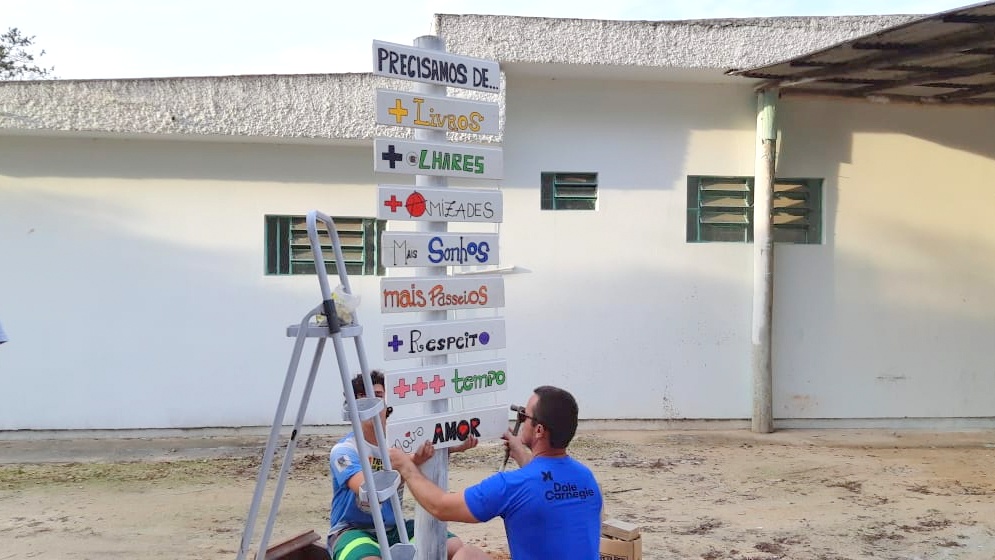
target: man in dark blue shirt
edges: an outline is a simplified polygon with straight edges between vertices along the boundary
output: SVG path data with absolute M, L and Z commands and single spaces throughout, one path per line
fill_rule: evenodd
M 390 449 L 392 466 L 399 471 L 412 495 L 433 516 L 443 521 L 484 522 L 500 515 L 504 521 L 513 560 L 548 560 L 552 558 L 568 558 L 572 560 L 599 560 L 602 499 L 601 491 L 590 469 L 567 454 L 567 448 L 576 431 L 578 420 L 578 406 L 573 396 L 565 390 L 550 386 L 537 387 L 520 415 L 522 422 L 519 436 L 507 431 L 505 436 L 510 454 L 521 468 L 510 472 L 499 472 L 460 493 L 447 493 L 423 475 L 407 453 L 395 448 Z M 453 559 L 488 558 L 481 550 L 465 545 Z

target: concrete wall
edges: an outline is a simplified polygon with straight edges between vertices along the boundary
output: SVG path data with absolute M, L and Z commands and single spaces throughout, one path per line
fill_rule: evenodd
M 0 136 L 0 317 L 12 341 L 0 348 L 0 429 L 128 428 L 269 425 L 292 347 L 283 330 L 319 302 L 315 278 L 263 275 L 263 215 L 302 214 L 314 207 L 333 215 L 374 215 L 374 182 L 399 182 L 399 176 L 375 177 L 370 171 L 370 146 Z M 752 175 L 756 102 L 749 86 L 551 79 L 511 74 L 507 77 L 502 262 L 532 271 L 506 277 L 509 373 L 510 389 L 500 401 L 523 401 L 538 383 L 561 384 L 576 392 L 585 418 L 747 418 L 751 411 L 750 342 L 753 249 L 746 244 L 684 242 L 687 174 Z M 880 106 L 860 103 L 783 100 L 781 107 L 780 176 L 825 177 L 825 244 L 776 247 L 774 415 L 779 419 L 994 418 L 995 320 L 993 233 L 985 220 L 995 206 L 995 142 L 987 133 L 995 118 L 986 110 Z M 539 211 L 539 176 L 542 171 L 591 171 L 599 173 L 599 200 L 596 212 Z M 383 323 L 417 320 L 408 314 L 381 317 L 376 305 L 378 278 L 356 277 L 353 288 L 363 296 L 367 351 L 374 366 L 383 365 L 379 341 Z M 341 387 L 329 352 L 306 420 L 310 423 L 338 422 Z
M 890 106 L 836 101 L 790 100 L 782 104 L 780 175 L 826 177 L 825 216 L 825 246 L 778 246 L 774 325 L 775 416 L 795 418 L 995 417 L 995 354 L 991 350 L 995 333 L 995 231 L 989 225 L 995 205 L 995 140 L 989 132 L 995 124 L 995 114 L 989 109 Z
M 0 281 L 0 314 L 11 340 L 0 353 L 0 429 L 117 428 L 270 425 L 292 347 L 283 330 L 320 301 L 316 278 L 264 276 L 264 214 L 303 214 L 316 207 L 337 215 L 371 215 L 373 199 L 368 147 L 292 146 L 193 142 L 2 137 L 0 141 L 0 252 L 4 263 Z M 309 420 L 324 423 L 340 419 L 340 400 L 333 410 L 317 398 Z M 315 395 L 342 394 L 334 367 L 316 389 Z M 376 277 L 356 278 L 355 288 L 373 293 Z M 375 333 L 379 313 L 368 313 Z

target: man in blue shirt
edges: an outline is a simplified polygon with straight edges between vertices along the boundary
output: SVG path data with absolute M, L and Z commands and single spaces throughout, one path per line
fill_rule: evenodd
M 578 420 L 578 406 L 573 396 L 565 390 L 550 386 L 537 387 L 520 416 L 522 422 L 519 436 L 507 432 L 505 436 L 510 454 L 521 468 L 510 472 L 499 472 L 460 493 L 447 493 L 424 476 L 408 454 L 397 448 L 390 449 L 391 466 L 399 471 L 416 500 L 433 516 L 443 521 L 484 522 L 500 515 L 504 521 L 513 560 L 547 560 L 557 558 L 576 560 L 599 560 L 602 496 L 600 489 L 590 469 L 567 454 L 567 448 L 576 431 Z M 465 545 L 454 558 L 458 560 L 488 558 L 481 550 Z M 431 454 L 431 446 L 424 451 Z
M 329 459 L 333 490 L 330 518 L 331 526 L 327 542 L 328 550 L 332 560 L 361 560 L 381 558 L 380 549 L 369 504 L 359 500 L 360 490 L 365 479 L 355 434 L 351 432 L 332 447 Z M 362 425 L 362 434 L 371 453 L 369 459 L 373 471 L 383 470 L 383 460 L 378 454 L 374 421 L 380 421 L 384 427 L 391 410 L 388 406 L 381 413 L 379 419 L 366 420 Z M 382 504 L 382 514 L 390 546 L 399 542 L 398 528 L 391 502 Z M 382 399 L 385 393 L 383 372 L 375 370 L 370 373 L 375 396 Z M 411 464 L 421 464 L 432 456 L 432 448 L 419 450 L 410 456 L 402 452 Z M 447 544 L 447 557 L 451 559 L 463 544 L 458 537 L 449 533 Z M 357 398 L 365 397 L 365 389 L 361 374 L 352 379 L 353 391 Z M 453 451 L 460 451 L 476 446 L 476 438 L 470 438 Z M 414 537 L 414 525 L 411 519 L 404 523 L 409 539 Z M 403 498 L 403 486 L 399 491 L 399 498 Z

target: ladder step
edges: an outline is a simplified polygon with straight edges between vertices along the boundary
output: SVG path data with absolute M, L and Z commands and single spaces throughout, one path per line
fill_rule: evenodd
M 373 478 L 376 488 L 377 497 L 379 503 L 385 503 L 395 494 L 400 484 L 400 477 L 397 471 L 392 470 L 388 471 L 374 471 Z M 367 492 L 365 484 L 361 487 L 360 496 L 360 502 L 368 502 Z
M 385 405 L 383 399 L 375 397 L 356 398 L 357 407 L 361 422 L 377 417 Z
M 305 330 L 305 336 L 309 338 L 324 338 L 332 336 L 328 329 L 327 325 L 309 324 Z M 349 338 L 358 336 L 362 334 L 362 325 L 350 325 L 341 327 L 340 335 L 344 338 Z M 296 338 L 300 329 L 300 324 L 295 324 L 287 327 L 287 337 Z
M 396 543 L 390 547 L 391 560 L 413 560 L 415 553 L 415 548 L 413 544 L 409 543 L 406 544 L 402 543 Z

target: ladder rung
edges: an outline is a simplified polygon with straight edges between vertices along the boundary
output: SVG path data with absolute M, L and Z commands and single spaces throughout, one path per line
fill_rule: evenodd
M 305 336 L 309 338 L 322 338 L 332 336 L 328 329 L 327 325 L 308 324 Z M 362 325 L 350 325 L 348 326 L 343 326 L 339 334 L 344 338 L 354 337 L 362 334 Z M 293 338 L 297 337 L 300 326 L 298 323 L 287 327 L 287 336 Z
M 400 477 L 397 471 L 389 470 L 391 471 L 374 471 L 373 478 L 376 488 L 377 498 L 379 503 L 385 503 L 395 494 L 400 483 Z M 361 488 L 359 500 L 364 503 L 368 501 L 365 483 Z
M 391 560 L 413 560 L 415 553 L 415 548 L 413 544 L 409 543 L 406 544 L 402 543 L 396 543 L 390 547 Z
M 385 405 L 383 399 L 376 397 L 365 397 L 356 399 L 358 411 L 361 421 L 365 421 L 375 418 L 383 409 Z

